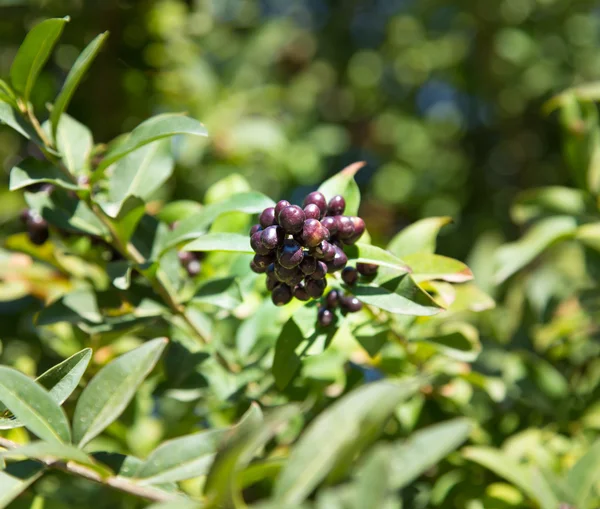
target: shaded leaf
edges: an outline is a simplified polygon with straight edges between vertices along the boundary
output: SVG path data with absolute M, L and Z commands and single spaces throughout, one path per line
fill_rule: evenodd
M 98 307 L 95 293 L 89 289 L 80 289 L 64 295 L 38 313 L 37 324 L 42 326 L 62 322 L 77 323 L 83 321 L 94 323 L 102 323 L 103 319 Z
M 163 222 L 170 224 L 180 221 L 201 212 L 203 208 L 202 205 L 195 201 L 191 200 L 177 200 L 166 204 L 157 215 L 158 219 Z
M 178 114 L 162 114 L 151 118 L 143 122 L 134 129 L 125 139 L 109 150 L 97 168 L 95 178 L 100 178 L 104 169 L 133 151 L 143 146 L 163 138 L 169 137 L 180 134 L 185 134 L 199 136 L 207 136 L 208 134 L 204 126 L 196 120 L 189 117 Z
M 7 103 L 0 100 L 0 122 L 4 123 L 26 138 L 33 140 L 39 143 L 39 139 L 37 135 L 30 125 L 26 123 L 24 119 Z
M 522 224 L 535 219 L 549 215 L 553 215 L 562 214 L 575 216 L 585 214 L 587 210 L 592 210 L 593 206 L 588 195 L 581 190 L 558 186 L 550 186 L 526 190 L 519 193 L 511 210 L 511 218 L 517 223 Z
M 119 261 L 111 262 L 106 265 L 106 271 L 113 285 L 120 290 L 125 290 L 130 287 L 131 281 L 132 266 L 130 261 L 120 260 Z
M 3 404 L 32 432 L 42 439 L 48 442 L 70 442 L 71 434 L 67 418 L 63 410 L 44 388 L 25 375 L 11 368 L 0 366 L 0 397 Z
M 223 308 L 231 311 L 241 304 L 242 300 L 241 292 L 236 277 L 229 277 L 209 280 L 205 280 L 196 291 L 191 302 L 209 304 Z
M 149 456 L 137 472 L 136 476 L 142 484 L 153 484 L 168 482 L 180 481 L 202 476 L 208 472 L 218 448 L 224 436 L 228 432 L 227 428 L 202 432 L 178 438 L 164 442 L 155 450 Z
M 479 312 L 496 307 L 494 299 L 487 294 L 473 283 L 464 283 L 466 284 L 457 285 L 453 287 L 455 294 L 454 299 L 449 309 L 455 312 L 467 310 Z
M 45 467 L 34 461 L 24 461 L 17 463 L 13 463 L 7 466 L 4 470 L 0 470 L 0 508 L 4 508 L 9 507 L 9 504 L 29 487 L 34 482 L 42 476 Z
M 228 252 L 253 253 L 250 243 L 249 236 L 235 233 L 208 233 L 185 245 L 182 249 L 184 251 L 221 251 Z
M 146 377 L 154 367 L 167 343 L 167 339 L 159 338 L 148 342 L 137 348 L 117 358 L 101 369 L 98 373 L 88 384 L 79 398 L 75 411 L 73 422 L 74 442 L 81 447 L 99 434 L 109 425 L 121 415 Z
M 478 356 L 481 351 L 481 345 L 477 329 L 470 324 L 461 322 L 450 322 L 441 326 L 438 331 L 423 335 L 423 339 L 428 342 L 433 344 L 446 355 L 455 359 L 465 362 L 473 362 Z
M 52 127 L 52 135 L 55 140 L 59 126 L 62 121 L 61 117 L 66 110 L 73 95 L 91 64 L 97 55 L 108 35 L 107 31 L 95 37 L 86 47 L 77 58 L 67 76 L 64 84 L 59 94 L 56 99 L 50 115 L 50 120 Z
M 369 263 L 394 269 L 400 272 L 410 272 L 410 268 L 406 263 L 387 251 L 372 245 L 359 243 L 354 245 L 346 246 L 344 250 L 348 257 L 352 262 Z
M 441 228 L 446 225 L 452 222 L 452 218 L 447 216 L 441 217 L 433 217 L 420 220 L 408 226 L 394 236 L 388 245 L 387 250 L 398 257 L 402 257 L 413 254 L 420 253 L 426 253 L 431 254 L 435 253 L 437 237 Z
M 11 66 L 10 73 L 12 84 L 15 90 L 21 93 L 26 101 L 28 101 L 31 91 L 42 68 L 50 56 L 55 44 L 60 36 L 65 24 L 69 19 L 69 17 L 48 19 L 38 24 L 29 31 L 18 51 Z
M 463 263 L 457 260 L 440 255 L 425 253 L 406 255 L 403 261 L 411 267 L 413 279 L 417 282 L 433 280 L 441 280 L 456 283 L 461 283 L 473 279 L 473 275 L 470 269 Z
M 276 386 L 281 390 L 285 388 L 295 376 L 302 365 L 300 357 L 295 351 L 305 339 L 304 334 L 294 319 L 290 318 L 284 325 L 276 342 L 275 351 L 272 367 L 272 371 L 275 381 Z
M 352 216 L 357 216 L 360 203 L 360 191 L 358 186 L 355 181 L 354 176 L 367 163 L 361 162 L 357 162 L 348 166 L 338 173 L 321 184 L 318 190 L 323 193 L 328 201 L 335 195 L 342 195 L 346 202 L 345 215 Z
M 11 191 L 23 188 L 34 184 L 43 183 L 49 183 L 65 189 L 76 190 L 80 188 L 75 184 L 61 171 L 55 166 L 48 162 L 29 158 L 22 161 L 16 166 L 12 168 L 10 175 L 10 182 L 9 187 Z
M 597 440 L 590 448 L 583 457 L 579 459 L 569 471 L 566 480 L 566 484 L 574 497 L 573 503 L 577 507 L 587 507 L 589 499 L 594 495 L 594 487 L 600 476 L 600 440 Z

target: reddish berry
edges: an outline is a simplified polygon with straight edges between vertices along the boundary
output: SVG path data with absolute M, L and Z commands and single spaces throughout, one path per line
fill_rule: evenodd
M 319 208 L 316 204 L 312 203 L 310 203 L 304 207 L 304 211 L 306 219 L 314 219 L 318 220 L 321 216 L 321 212 Z
M 370 276 L 376 274 L 378 271 L 378 266 L 374 264 L 362 263 L 357 263 L 356 267 L 359 273 L 364 276 Z
M 333 260 L 327 263 L 328 271 L 330 273 L 336 272 L 343 269 L 346 265 L 348 261 L 347 257 L 343 250 L 338 246 L 334 246 L 336 251 Z
M 262 232 L 256 232 L 250 239 L 250 244 L 255 253 L 263 255 L 266 255 L 271 251 L 265 247 L 262 243 L 262 239 L 261 238 Z
M 305 246 L 310 247 L 315 247 L 319 245 L 324 239 L 328 238 L 329 234 L 328 230 L 322 226 L 319 220 L 315 219 L 308 219 L 303 223 L 302 234 L 302 241 Z
M 251 237 L 257 232 L 259 232 L 263 230 L 263 229 L 260 224 L 255 224 L 257 225 L 253 225 L 250 231 L 250 235 Z
M 357 270 L 353 267 L 345 267 L 342 271 L 342 272 L 341 276 L 343 280 L 347 285 L 352 286 L 357 282 L 358 278 L 358 274 Z
M 338 227 L 338 234 L 339 238 L 343 240 L 351 238 L 355 232 L 353 223 L 350 217 L 346 216 L 336 216 Z
M 290 287 L 285 284 L 281 284 L 273 289 L 271 297 L 273 302 L 276 306 L 282 306 L 290 302 L 292 298 L 292 291 Z
M 275 218 L 278 218 L 282 210 L 287 207 L 291 205 L 289 201 L 285 200 L 280 200 L 276 205 L 274 211 L 275 209 Z
M 274 207 L 267 207 L 261 214 L 259 220 L 260 223 L 263 228 L 267 228 L 269 226 L 276 224 L 275 210 Z
M 340 195 L 336 195 L 329 201 L 327 214 L 331 216 L 337 216 L 343 214 L 346 206 L 345 199 Z
M 266 228 L 260 233 L 261 237 L 261 242 L 264 247 L 269 250 L 273 250 L 283 243 L 284 237 L 284 233 L 281 227 L 273 225 Z
M 328 216 L 326 217 L 325 217 L 321 220 L 321 224 L 329 231 L 331 236 L 337 235 L 338 231 L 338 227 L 337 218 Z
M 325 196 L 319 191 L 315 191 L 308 194 L 304 200 L 303 205 L 304 206 L 311 204 L 315 204 L 320 209 L 322 218 L 325 215 L 327 210 L 327 204 Z
M 296 205 L 292 205 L 284 208 L 280 213 L 278 217 L 279 223 L 283 228 L 286 233 L 293 234 L 298 233 L 302 230 L 305 219 L 305 215 L 303 209 Z
M 320 298 L 323 294 L 326 287 L 326 282 L 324 279 L 316 280 L 312 279 L 308 279 L 305 283 L 305 287 L 307 292 L 310 297 L 315 298 Z

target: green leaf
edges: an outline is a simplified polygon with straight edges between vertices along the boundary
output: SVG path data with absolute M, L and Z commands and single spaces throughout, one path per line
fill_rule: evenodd
M 7 103 L 0 100 L 0 122 L 4 123 L 26 138 L 36 141 L 36 143 L 40 143 L 39 139 L 37 135 L 30 125 L 26 123 L 24 119 Z
M 174 167 L 174 160 L 170 152 L 170 140 L 159 140 L 132 152 L 118 161 L 109 180 L 109 192 L 108 199 L 111 204 L 110 217 L 117 217 L 125 200 L 129 197 L 136 197 L 146 201 L 156 190 L 160 188 L 171 175 Z
M 558 216 L 541 220 L 531 227 L 522 238 L 514 242 L 506 244 L 499 249 L 496 254 L 496 261 L 497 269 L 494 277 L 497 284 L 504 281 L 531 262 L 545 250 L 555 243 L 571 238 L 575 235 L 577 227 L 575 219 L 567 216 Z
M 420 253 L 405 256 L 404 260 L 412 270 L 412 277 L 417 282 L 436 280 L 442 280 L 454 283 L 462 283 L 473 279 L 473 275 L 470 269 L 463 263 L 457 260 L 447 257 L 439 255 L 427 253 Z
M 75 61 L 55 102 L 50 115 L 50 120 L 52 127 L 52 135 L 55 140 L 62 114 L 67 110 L 69 102 L 78 86 L 91 64 L 98 54 L 108 35 L 107 31 L 95 37 L 82 52 Z
M 393 446 L 391 453 L 391 463 L 390 482 L 392 490 L 397 490 L 408 485 L 426 471 L 433 467 L 465 441 L 473 428 L 467 418 L 459 418 L 431 426 L 412 434 L 407 441 Z
M 356 263 L 368 263 L 391 268 L 403 273 L 410 272 L 410 268 L 406 263 L 387 251 L 375 246 L 367 244 L 358 244 L 347 246 L 343 249 L 347 255 L 349 260 Z
M 55 366 L 51 368 L 36 379 L 38 383 L 48 390 L 51 397 L 58 405 L 62 405 L 77 387 L 88 365 L 91 358 L 92 350 L 88 348 L 77 353 Z M 9 417 L 0 418 L 0 429 L 10 429 L 23 426 L 22 422 L 13 416 Z M 0 402 L 0 416 L 6 409 Z
M 262 194 L 257 192 L 248 192 L 246 193 L 241 193 L 229 199 L 207 206 L 199 212 L 182 219 L 175 229 L 169 234 L 164 244 L 164 250 L 169 249 L 184 241 L 193 239 L 207 232 L 214 220 L 222 214 L 235 211 L 250 214 L 257 214 L 262 212 L 266 208 L 274 205 L 274 201 Z
M 183 500 L 175 500 L 161 503 L 157 503 L 147 506 L 146 509 L 202 509 L 203 505 L 193 501 L 189 500 L 181 499 Z
M 106 168 L 131 152 L 143 146 L 163 138 L 169 137 L 180 134 L 185 134 L 199 136 L 207 136 L 208 134 L 204 126 L 196 120 L 179 114 L 163 114 L 151 118 L 145 121 L 135 128 L 124 140 L 109 150 L 97 168 L 95 178 L 100 178 Z
M 473 362 L 478 356 L 481 351 L 481 345 L 478 330 L 470 324 L 462 322 L 450 322 L 443 325 L 436 331 L 424 336 L 425 341 L 434 344 L 437 348 L 450 357 L 463 362 Z
M 398 233 L 388 244 L 387 249 L 396 256 L 401 257 L 418 253 L 426 253 L 431 254 L 435 253 L 436 247 L 436 240 L 440 230 L 444 226 L 452 222 L 452 217 L 442 216 L 444 217 L 433 217 L 420 220 L 408 226 Z
M 11 368 L 0 366 L 0 397 L 3 404 L 32 432 L 45 441 L 50 442 L 66 443 L 70 442 L 71 434 L 67 418 L 63 410 L 44 388 L 25 375 Z
M 51 459 L 55 459 L 65 461 L 74 461 L 81 464 L 94 466 L 95 464 L 91 457 L 73 445 L 50 442 L 46 442 L 38 441 L 10 450 L 0 452 L 0 456 L 7 458 L 17 458 L 24 457 L 30 459 L 36 459 L 40 460 Z
M 566 480 L 566 484 L 575 497 L 573 502 L 576 507 L 588 507 L 588 502 L 594 493 L 594 487 L 600 477 L 600 440 L 597 440 L 581 459 L 569 470 Z
M 235 233 L 208 233 L 189 243 L 183 246 L 182 251 L 222 251 L 227 252 L 254 253 L 250 245 L 250 240 L 249 236 Z
M 13 108 L 18 109 L 17 99 L 13 91 L 10 87 L 4 80 L 0 79 L 0 102 L 4 102 L 8 104 Z
M 521 224 L 546 216 L 559 214 L 577 216 L 585 214 L 588 211 L 593 210 L 593 205 L 588 194 L 580 190 L 565 187 L 555 186 L 550 186 L 527 190 L 519 193 L 511 210 L 511 217 L 516 223 Z
M 276 386 L 281 390 L 285 388 L 295 376 L 302 365 L 300 356 L 295 352 L 299 345 L 306 339 L 302 331 L 296 322 L 292 317 L 285 323 L 277 340 L 272 367 L 272 371 L 275 381 Z
M 48 59 L 69 17 L 63 18 L 54 18 L 43 21 L 30 30 L 20 47 L 11 66 L 10 75 L 14 89 L 22 94 L 25 101 L 29 100 L 31 91 L 41 70 Z
M 80 289 L 64 295 L 38 313 L 37 322 L 40 326 L 63 322 L 76 323 L 83 321 L 94 323 L 101 323 L 103 319 L 98 307 L 95 293 L 89 289 Z
M 376 382 L 360 387 L 334 403 L 316 418 L 311 423 L 292 449 L 288 460 L 275 486 L 274 493 L 276 500 L 282 504 L 297 504 L 303 502 L 324 478 L 340 459 L 349 460 L 348 452 L 355 452 L 355 442 L 365 442 L 365 438 L 372 439 L 395 408 L 401 401 L 413 395 L 419 388 L 420 382 L 414 379 L 401 381 L 392 381 L 388 380 Z
M 522 465 L 501 451 L 488 447 L 468 447 L 463 450 L 464 457 L 481 465 L 508 481 L 533 500 L 538 501 L 543 509 L 556 509 L 559 505 L 560 501 L 556 498 L 551 489 L 544 490 L 542 501 L 539 496 L 540 492 L 535 486 L 532 470 Z M 538 484 L 541 481 L 536 479 Z
M 113 285 L 120 290 L 125 290 L 129 288 L 131 283 L 132 263 L 124 260 L 118 260 L 120 261 L 111 262 L 106 265 L 106 271 Z
M 430 316 L 438 313 L 442 308 L 425 292 L 417 285 L 409 274 L 398 276 L 378 284 L 364 284 L 360 283 L 346 289 L 353 294 L 363 303 L 374 306 L 392 313 L 415 316 Z
M 140 479 L 140 484 L 155 484 L 165 482 L 175 482 L 202 476 L 207 473 L 212 463 L 218 448 L 224 436 L 228 432 L 227 428 L 207 431 L 170 440 L 165 442 L 152 452 L 136 474 L 136 478 Z
M 16 166 L 12 168 L 10 175 L 10 182 L 9 187 L 11 191 L 23 188 L 33 184 L 44 183 L 50 183 L 62 188 L 72 190 L 77 190 L 80 188 L 74 183 L 55 166 L 48 162 L 29 158 L 22 161 Z
M 236 277 L 229 277 L 227 278 L 222 278 L 209 280 L 205 280 L 197 290 L 192 299 L 192 303 L 204 303 L 220 307 L 228 310 L 232 310 L 239 306 L 242 302 L 242 296 Z
M 356 162 L 343 169 L 343 170 L 322 183 L 318 190 L 325 195 L 326 199 L 329 200 L 336 195 L 340 195 L 344 196 L 346 202 L 345 215 L 352 216 L 357 216 L 360 203 L 360 190 L 354 179 L 355 174 L 367 163 L 361 162 Z
M 260 417 L 260 413 L 257 406 L 250 410 L 242 421 L 232 429 L 223 446 L 217 454 L 206 480 L 204 491 L 208 507 L 240 507 L 241 498 L 238 492 L 237 479 L 237 473 L 248 465 L 257 451 L 267 443 L 280 429 L 299 413 L 299 409 L 291 404 L 272 410 L 263 421 Z
M 201 212 L 203 208 L 198 202 L 191 200 L 177 200 L 166 204 L 157 215 L 159 220 L 168 224 L 171 224 L 185 219 Z
M 67 114 L 62 114 L 59 122 L 57 131 L 54 135 L 58 151 L 60 152 L 63 163 L 73 175 L 79 175 L 86 174 L 90 168 L 90 158 L 93 147 L 93 139 L 91 131 L 84 125 Z M 43 127 L 48 128 L 48 124 L 46 122 Z
M 15 498 L 16 498 L 22 493 L 43 474 L 44 466 L 32 461 L 24 461 L 17 463 L 13 463 L 7 466 L 4 470 L 0 470 L 0 508 L 7 508 Z
M 457 312 L 467 310 L 478 312 L 494 308 L 496 301 L 473 283 L 466 283 L 452 287 L 455 293 L 454 300 L 450 307 L 450 311 Z
M 127 244 L 135 233 L 140 222 L 144 218 L 145 212 L 145 204 L 143 200 L 138 197 L 128 196 L 124 202 L 115 204 L 105 203 L 100 204 L 106 214 L 115 219 L 114 224 L 119 238 L 123 244 Z
M 166 338 L 157 338 L 117 358 L 101 369 L 98 373 L 89 383 L 79 398 L 75 411 L 73 422 L 74 442 L 82 447 L 101 432 L 121 415 L 146 377 L 154 367 L 167 343 Z
M 597 251 L 600 252 L 600 222 L 593 223 L 585 224 L 578 227 L 575 235 L 577 240 L 581 241 L 584 245 Z

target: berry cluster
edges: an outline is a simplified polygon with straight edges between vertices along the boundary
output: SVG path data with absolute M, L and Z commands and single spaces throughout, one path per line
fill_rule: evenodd
M 336 195 L 327 203 L 325 196 L 319 191 L 307 195 L 302 208 L 283 199 L 273 207 L 266 208 L 260 215 L 260 224 L 253 226 L 250 232 L 250 243 L 256 254 L 250 264 L 252 271 L 267 274 L 267 289 L 272 292 L 272 301 L 279 306 L 287 304 L 295 297 L 302 301 L 321 297 L 327 285 L 326 274 L 339 271 L 345 268 L 348 260 L 342 245 L 354 244 L 365 231 L 365 222 L 359 217 L 344 216 L 345 201 L 342 196 Z

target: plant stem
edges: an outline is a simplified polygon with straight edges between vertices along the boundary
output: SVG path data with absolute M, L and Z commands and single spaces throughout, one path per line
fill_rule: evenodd
M 138 270 L 150 283 L 155 291 L 169 308 L 174 315 L 181 317 L 200 344 L 206 346 L 209 342 L 190 317 L 183 306 L 176 301 L 158 277 L 141 268 L 147 260 L 131 242 L 123 243 L 111 220 L 92 199 L 89 193 L 87 199 L 83 199 L 97 218 L 104 224 L 110 235 L 109 243 L 126 259 L 134 264 Z M 24 108 L 28 120 L 45 146 L 40 147 L 46 159 L 53 164 L 57 166 L 68 179 L 76 185 L 77 180 L 64 165 L 61 159 L 52 154 L 48 149 L 52 149 L 52 144 L 44 132 L 31 107 Z M 232 366 L 221 354 L 215 351 L 214 355 L 221 366 L 231 373 L 239 371 L 236 366 Z
M 36 460 L 50 468 L 62 471 L 75 476 L 89 480 L 96 483 L 110 487 L 116 490 L 136 496 L 154 502 L 170 502 L 180 498 L 176 495 L 152 488 L 138 485 L 126 478 L 117 476 L 103 477 L 97 472 L 84 466 L 75 463 L 49 459 L 47 460 Z M 4 438 L 0 437 L 0 447 L 10 450 L 19 448 L 21 444 L 16 443 Z

